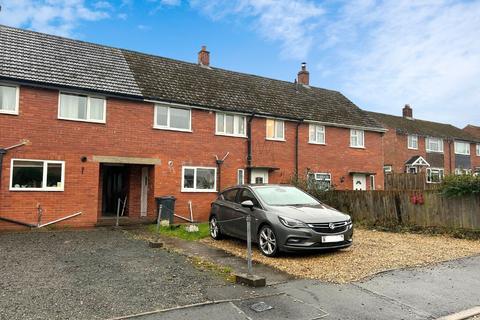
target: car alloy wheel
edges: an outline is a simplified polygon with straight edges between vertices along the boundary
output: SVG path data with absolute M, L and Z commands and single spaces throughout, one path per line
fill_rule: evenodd
M 262 227 L 259 233 L 259 237 L 258 241 L 259 247 L 262 253 L 263 254 L 269 257 L 274 256 L 278 253 L 278 249 L 276 236 L 273 230 L 270 226 L 267 225 Z
M 216 240 L 222 239 L 221 238 L 221 234 L 217 219 L 214 215 L 213 217 L 211 217 L 209 225 L 210 233 L 211 237 Z

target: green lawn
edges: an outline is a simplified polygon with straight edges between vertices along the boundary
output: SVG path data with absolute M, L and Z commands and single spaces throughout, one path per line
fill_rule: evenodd
M 197 225 L 200 231 L 196 232 L 188 232 L 184 229 L 187 224 L 181 225 L 174 225 L 166 227 L 161 226 L 158 232 L 163 235 L 167 236 L 180 238 L 186 240 L 192 241 L 201 239 L 209 236 L 209 227 L 208 223 L 201 223 Z M 150 225 L 148 228 L 149 231 L 155 233 L 157 232 L 157 225 Z

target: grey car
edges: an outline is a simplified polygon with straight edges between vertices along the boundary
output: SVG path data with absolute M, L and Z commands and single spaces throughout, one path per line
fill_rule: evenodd
M 285 185 L 266 185 L 245 185 L 233 187 L 224 190 L 212 204 L 210 218 L 210 233 L 212 238 L 217 240 L 226 235 L 242 239 L 247 239 L 246 215 L 251 215 L 252 226 L 251 224 L 252 239 L 257 243 L 260 250 L 265 256 L 275 256 L 281 251 L 286 252 L 306 250 L 335 249 L 346 248 L 352 244 L 353 228 L 350 216 L 340 212 L 320 202 L 308 194 L 293 186 Z

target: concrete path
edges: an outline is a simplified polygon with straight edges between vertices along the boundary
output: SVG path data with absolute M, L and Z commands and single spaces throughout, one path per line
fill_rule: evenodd
M 142 320 L 181 319 L 209 319 L 213 320 L 230 319 L 254 320 L 259 319 L 340 319 L 344 320 L 379 319 L 434 319 L 480 305 L 480 257 L 477 256 L 444 263 L 429 267 L 393 271 L 384 273 L 364 281 L 343 285 L 331 284 L 310 280 L 295 280 L 271 286 L 269 292 L 276 292 L 276 296 L 259 297 L 252 299 L 234 300 L 159 313 L 137 318 Z M 252 311 L 251 306 L 261 301 L 273 309 L 261 312 Z

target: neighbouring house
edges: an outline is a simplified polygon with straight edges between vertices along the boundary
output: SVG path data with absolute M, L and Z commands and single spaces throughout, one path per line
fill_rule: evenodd
M 405 105 L 402 116 L 397 116 L 373 112 L 368 113 L 389 129 L 384 138 L 384 172 L 388 174 L 393 172 L 400 173 L 414 173 L 425 172 L 427 183 L 440 183 L 445 174 L 454 174 L 471 173 L 478 169 L 480 161 L 478 150 L 480 139 L 452 125 L 417 119 L 413 117 L 413 110 L 409 105 Z
M 374 189 L 383 187 L 383 152 L 382 139 L 385 129 L 367 113 L 360 109 L 339 92 L 309 86 L 309 72 L 303 63 L 296 82 L 281 81 L 217 68 L 210 65 L 210 54 L 204 46 L 198 54 L 198 63 L 191 63 L 8 27 L 0 26 L 0 217 L 35 223 L 39 205 L 43 211 L 42 219 L 49 221 L 77 212 L 83 213 L 59 225 L 81 227 L 104 223 L 120 209 L 130 219 L 154 219 L 156 215 L 155 197 L 173 195 L 176 199 L 176 214 L 188 217 L 191 209 L 195 220 L 206 220 L 218 191 L 228 186 L 246 183 L 287 183 L 296 174 L 313 179 L 322 186 L 344 189 Z M 0 222 L 0 229 L 16 226 L 6 222 Z

